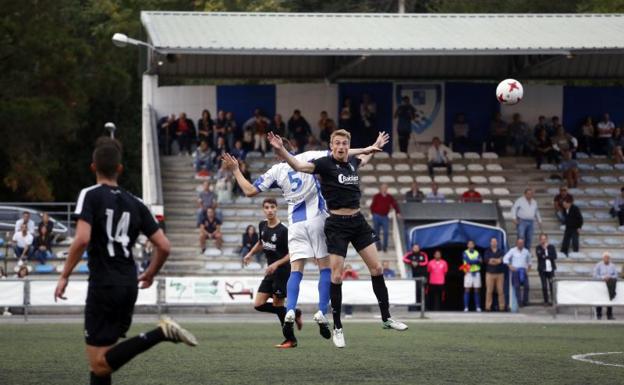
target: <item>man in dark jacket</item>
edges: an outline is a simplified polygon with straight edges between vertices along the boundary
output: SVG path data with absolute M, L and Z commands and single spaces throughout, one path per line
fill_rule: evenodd
M 555 274 L 556 268 L 557 251 L 554 245 L 548 243 L 548 236 L 542 233 L 539 238 L 539 244 L 536 248 L 536 255 L 538 262 L 538 272 L 540 277 L 544 302 L 545 305 L 552 305 L 553 289 L 553 279 Z
M 404 263 L 410 265 L 412 269 L 412 277 L 416 278 L 419 277 L 427 277 L 428 272 L 427 267 L 429 260 L 427 253 L 421 250 L 419 244 L 414 244 L 411 251 L 407 252 L 403 257 Z M 417 301 L 421 304 L 421 287 L 424 281 L 418 280 L 417 283 Z
M 579 232 L 583 225 L 583 218 L 579 208 L 573 202 L 571 198 L 566 198 L 563 203 L 564 210 L 565 226 L 564 235 L 562 243 L 561 251 L 567 255 L 569 250 L 570 240 L 572 243 L 573 252 L 579 252 Z

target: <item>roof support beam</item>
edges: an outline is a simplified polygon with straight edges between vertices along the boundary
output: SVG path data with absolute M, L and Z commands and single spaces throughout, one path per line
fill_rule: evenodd
M 326 82 L 330 83 L 335 81 L 340 75 L 355 67 L 359 65 L 368 59 L 368 55 L 362 55 L 336 67 L 333 71 L 326 76 Z

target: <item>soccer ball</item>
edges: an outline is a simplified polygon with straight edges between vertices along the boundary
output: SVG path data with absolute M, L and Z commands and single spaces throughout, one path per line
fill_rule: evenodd
M 512 105 L 516 104 L 522 100 L 523 94 L 523 88 L 522 84 L 518 81 L 514 79 L 505 79 L 498 84 L 496 91 L 496 96 L 499 102 L 505 105 Z

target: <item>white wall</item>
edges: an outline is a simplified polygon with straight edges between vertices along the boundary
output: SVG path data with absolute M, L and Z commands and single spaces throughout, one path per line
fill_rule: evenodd
M 182 112 L 186 112 L 187 116 L 195 122 L 201 117 L 201 113 L 203 109 L 208 109 L 213 119 L 216 119 L 217 111 L 217 105 L 216 86 L 167 86 L 156 88 L 154 92 L 154 107 L 156 110 L 159 118 L 174 112 L 177 116 Z
M 330 118 L 337 122 L 338 90 L 336 84 L 314 83 L 304 84 L 280 84 L 276 85 L 276 112 L 282 114 L 283 121 L 287 122 L 295 109 L 299 109 L 310 125 L 314 134 L 318 136 L 318 129 L 317 124 L 321 111 L 326 110 Z
M 557 115 L 562 121 L 563 107 L 563 86 L 557 85 L 524 85 L 524 91 L 523 99 L 520 103 L 510 106 L 501 105 L 501 113 L 505 121 L 510 122 L 513 114 L 517 113 L 521 114 L 522 120 L 526 122 L 531 128 L 536 124 L 540 115 L 544 115 L 548 122 L 551 117 Z

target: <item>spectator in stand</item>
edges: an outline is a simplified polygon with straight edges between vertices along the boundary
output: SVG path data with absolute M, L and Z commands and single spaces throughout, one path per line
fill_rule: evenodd
M 303 151 L 317 151 L 322 150 L 322 148 L 316 139 L 313 135 L 309 135 L 308 138 L 307 142 L 304 147 Z
M 225 111 L 219 109 L 217 117 L 218 117 L 213 129 L 212 142 L 216 144 L 217 138 L 220 137 L 224 137 L 226 142 L 226 146 L 231 149 L 230 144 L 232 144 L 233 146 L 233 142 L 230 143 L 229 138 L 225 135 L 227 134 L 226 125 Z
M 482 311 L 480 301 L 481 276 L 480 272 L 481 268 L 482 259 L 478 251 L 476 250 L 474 241 L 468 240 L 467 248 L 462 255 L 463 262 L 466 267 L 464 274 L 464 312 L 469 312 L 470 294 L 471 289 L 473 289 L 473 294 L 476 311 L 481 312 Z
M 622 132 L 622 127 L 616 127 L 613 132 L 612 139 L 612 152 L 613 158 L 615 163 L 624 163 L 624 151 L 623 153 L 624 145 L 624 136 Z
M 274 118 L 269 127 L 269 132 L 273 132 L 276 135 L 281 137 L 285 137 L 286 133 L 286 126 L 284 122 L 281 114 L 275 114 Z
M 620 191 L 620 195 L 619 195 L 614 199 L 612 208 L 611 208 L 610 212 L 613 217 L 617 217 L 619 222 L 619 226 L 624 226 L 624 187 L 622 187 Z
M 554 149 L 551 139 L 547 135 L 546 129 L 540 129 L 537 135 L 535 146 L 536 168 L 540 169 L 542 164 L 545 160 L 549 163 L 555 163 L 557 160 L 557 153 Z
M 259 151 L 264 154 L 267 148 L 266 135 L 270 122 L 268 118 L 264 116 L 260 109 L 256 108 L 252 117 L 245 122 L 243 126 L 244 135 L 243 142 L 248 141 L 254 142 L 251 147 L 255 151 Z
M 296 109 L 291 117 L 288 122 L 288 138 L 295 140 L 299 149 L 303 149 L 308 140 L 308 136 L 311 136 L 311 131 L 310 126 L 306 119 L 302 115 L 300 110 Z
M 610 261 L 611 257 L 609 252 L 604 252 L 602 256 L 603 260 L 595 265 L 593 273 L 593 277 L 604 281 L 608 284 L 617 280 L 618 274 L 617 267 Z M 607 320 L 614 320 L 612 307 L 608 306 L 607 309 Z M 602 307 L 596 307 L 596 315 L 598 320 L 602 319 Z
M 221 136 L 217 138 L 217 140 L 216 145 L 214 149 L 212 163 L 213 161 L 213 167 L 215 166 L 220 169 L 222 162 L 222 158 L 225 153 L 228 153 L 228 149 L 225 142 L 225 138 Z
M 412 182 L 411 189 L 405 193 L 405 201 L 408 202 L 421 202 L 425 199 L 425 195 L 418 187 L 418 185 L 416 181 Z
M 248 225 L 245 232 L 242 236 L 242 245 L 239 253 L 242 260 L 258 241 L 259 237 L 257 231 L 253 225 Z M 255 258 L 257 263 L 262 264 L 263 258 L 262 259 L 263 253 L 261 252 L 255 254 Z
M 465 119 L 464 113 L 458 113 L 452 126 L 453 130 L 453 142 L 452 140 L 453 150 L 462 154 L 470 149 L 469 130 L 469 126 Z
M 547 133 L 549 137 L 555 136 L 559 128 L 559 127 L 563 127 L 561 124 L 558 116 L 552 116 L 551 121 L 547 126 Z
M 506 122 L 503 120 L 500 112 L 496 112 L 490 126 L 490 150 L 496 153 L 500 156 L 506 155 L 506 152 L 508 140 L 508 131 Z
M 319 136 L 321 142 L 324 148 L 328 148 L 328 143 L 329 145 L 331 133 L 336 130 L 336 124 L 332 119 L 328 117 L 328 113 L 326 111 L 322 111 L 320 115 L 320 119 L 318 123 L 319 131 L 320 135 Z
M 547 127 L 546 120 L 545 116 L 541 115 L 538 118 L 538 123 L 534 126 L 533 133 L 534 137 L 537 138 L 540 131 L 543 130 L 547 133 Z
M 437 249 L 434 253 L 434 259 L 430 261 L 427 266 L 427 270 L 429 274 L 428 286 L 428 290 L 430 298 L 430 305 L 433 311 L 439 311 L 442 306 L 445 283 L 445 278 L 448 271 L 448 265 L 446 261 L 442 259 L 441 251 Z
M 563 126 L 559 125 L 557 129 L 556 134 L 551 140 L 553 144 L 553 148 L 556 152 L 556 160 L 558 164 L 564 152 L 569 151 L 572 153 L 572 158 L 574 158 L 578 144 L 578 140 L 568 133 L 565 132 Z
M 438 137 L 433 137 L 432 144 L 428 151 L 428 168 L 429 176 L 434 180 L 434 168 L 447 168 L 447 175 L 450 177 L 452 173 L 452 151 L 442 143 Z
M 215 143 L 214 136 L 214 121 L 212 120 L 210 112 L 206 108 L 202 112 L 202 117 L 198 121 L 197 125 L 198 135 L 198 139 L 201 143 L 202 140 L 206 141 L 209 147 L 213 147 Z
M 204 181 L 202 185 L 203 189 L 199 192 L 197 200 L 198 208 L 196 216 L 196 226 L 198 226 L 202 223 L 207 209 L 210 208 L 214 209 L 216 212 L 217 206 L 217 198 L 216 194 L 212 191 L 213 187 L 209 181 Z
M 484 263 L 486 271 L 486 299 L 485 308 L 486 312 L 492 311 L 493 297 L 494 290 L 496 291 L 498 300 L 498 310 L 502 311 L 506 309 L 506 305 L 504 291 L 504 286 L 505 276 L 504 278 L 505 268 L 503 262 L 503 251 L 498 246 L 497 238 L 492 238 L 490 241 L 490 247 L 484 251 Z
M 215 210 L 212 208 L 208 208 L 206 211 L 206 215 L 203 221 L 199 224 L 200 234 L 199 238 L 201 253 L 204 254 L 206 247 L 206 241 L 209 239 L 213 239 L 215 242 L 215 247 L 221 250 L 223 241 L 222 237 L 221 228 L 222 223 L 216 216 Z
M 531 136 L 530 130 L 528 126 L 525 122 L 521 120 L 521 114 L 515 113 L 512 117 L 512 121 L 509 125 L 508 130 L 511 135 L 512 139 L 512 144 L 514 148 L 516 156 L 520 156 L 525 155 L 529 153 L 529 143 Z
M 431 192 L 427 194 L 425 199 L 424 202 L 427 203 L 445 203 L 445 196 L 438 191 L 438 187 L 437 183 L 433 182 L 431 186 Z
M 564 212 L 563 201 L 568 198 L 573 200 L 573 195 L 569 194 L 567 186 L 561 186 L 559 190 L 559 194 L 556 195 L 553 200 L 553 204 L 556 215 L 559 220 L 561 224 L 565 224 L 565 217 Z
M 581 127 L 581 139 L 579 145 L 579 149 L 589 155 L 591 155 L 593 151 L 594 147 L 594 140 L 596 132 L 596 128 L 594 126 L 591 116 L 587 116 L 584 122 Z
M 17 272 L 14 278 L 18 279 L 22 279 L 26 278 L 29 274 L 29 270 L 27 266 L 23 265 L 19 267 Z M 3 316 L 11 316 L 13 315 L 10 311 L 9 307 L 4 307 Z M 6 273 L 2 270 L 0 273 L 0 278 L 6 278 Z
M 192 152 L 191 147 L 196 138 L 196 132 L 194 124 L 192 120 L 188 119 L 185 112 L 182 112 L 179 117 L 174 123 L 173 129 L 175 133 L 175 137 L 178 143 L 179 149 L 181 155 L 185 150 L 190 156 Z
M 217 201 L 221 203 L 231 203 L 232 199 L 233 186 L 232 181 L 233 176 L 232 172 L 222 166 L 216 174 L 217 181 L 215 185 L 215 192 L 217 195 Z
M 47 260 L 53 257 L 51 245 L 52 245 L 52 234 L 48 232 L 48 228 L 45 226 L 41 226 L 38 230 L 37 236 L 34 241 L 33 248 L 34 252 L 33 254 L 34 258 L 38 260 L 42 265 L 46 263 Z
M 516 247 L 510 249 L 504 256 L 503 261 L 509 267 L 511 274 L 512 284 L 519 306 L 527 306 L 529 302 L 529 280 L 528 273 L 531 268 L 531 255 L 529 250 L 524 247 L 524 240 L 520 237 L 516 242 Z M 522 296 L 520 296 L 520 289 L 521 285 L 523 288 Z
M 555 246 L 548 243 L 548 235 L 541 233 L 539 239 L 540 244 L 535 249 L 537 259 L 538 271 L 540 278 L 544 303 L 544 305 L 552 306 L 552 299 L 554 298 L 553 285 L 553 280 L 555 276 L 557 253 Z
M 241 134 L 238 129 L 236 121 L 234 119 L 232 112 L 225 112 L 225 120 L 223 126 L 225 129 L 226 143 L 229 149 L 233 147 L 236 140 L 241 140 Z
M 53 224 L 49 217 L 49 214 L 46 212 L 42 212 L 41 215 L 42 220 L 41 221 L 37 226 L 39 232 L 42 227 L 46 227 L 47 231 L 47 233 L 51 236 L 53 236 Z
M 400 218 L 400 211 L 397 203 L 392 195 L 388 194 L 388 185 L 384 183 L 380 187 L 379 193 L 375 194 L 373 197 L 370 209 L 372 214 L 373 222 L 373 228 L 378 237 L 380 236 L 380 229 L 383 229 L 383 247 L 379 240 L 377 243 L 377 249 L 387 253 L 389 233 L 389 220 L 388 215 L 392 207 L 395 211 L 396 215 Z
M 251 175 L 247 167 L 247 165 L 244 161 L 240 160 L 239 161 L 239 168 L 241 172 L 241 173 L 245 179 L 251 182 Z M 238 183 L 234 183 L 233 192 L 233 193 L 243 197 L 245 196 L 245 194 L 239 186 Z
M 160 153 L 164 155 L 171 155 L 171 144 L 173 140 L 174 130 L 174 126 L 176 119 L 176 114 L 171 114 L 161 118 L 158 123 L 158 140 Z
M 426 278 L 428 273 L 428 267 L 429 259 L 427 253 L 421 250 L 419 244 L 415 243 L 412 247 L 412 250 L 406 253 L 403 257 L 403 262 L 411 267 L 412 277 L 415 278 Z M 421 304 L 423 300 L 421 296 L 421 289 L 424 282 L 422 280 L 418 280 L 416 283 L 417 302 Z
M 26 227 L 29 234 L 34 235 L 35 233 L 35 224 L 33 220 L 31 219 L 31 215 L 29 211 L 24 211 L 22 214 L 22 218 L 16 221 L 15 226 L 14 232 L 16 233 L 21 231 L 21 228 L 22 224 L 26 224 L 27 227 Z
M 569 246 L 572 241 L 572 248 L 574 252 L 579 252 L 579 234 L 583 224 L 583 216 L 578 206 L 574 205 L 572 198 L 567 198 L 563 200 L 565 227 L 561 250 L 564 254 L 568 255 Z
M 358 280 L 359 278 L 359 274 L 354 270 L 350 264 L 347 264 L 342 274 L 342 279 L 343 281 L 348 280 Z M 353 309 L 353 305 L 345 304 L 344 307 L 345 318 L 350 318 L 352 317 Z
M 339 122 L 339 129 L 344 129 L 350 132 L 352 132 L 355 127 L 353 120 L 354 120 L 355 116 L 351 102 L 351 100 L 349 97 L 345 97 L 343 101 L 342 107 L 340 111 Z
M 603 118 L 597 125 L 597 130 L 596 151 L 597 153 L 610 156 L 613 150 L 610 148 L 612 135 L 615 128 L 615 124 L 611 121 L 608 113 L 604 113 Z
M 198 147 L 193 154 L 194 167 L 198 177 L 199 176 L 205 177 L 209 176 L 211 171 L 213 167 L 213 159 L 212 152 L 209 147 L 206 139 L 202 139 Z
M 408 150 L 409 141 L 412 130 L 411 124 L 416 117 L 416 110 L 411 103 L 409 96 L 403 96 L 401 105 L 396 110 L 394 114 L 394 118 L 397 119 L 397 129 L 399 144 L 399 148 L 401 152 L 407 152 Z
M 230 154 L 237 159 L 245 161 L 247 153 L 243 148 L 242 141 L 237 139 L 230 153 Z
M 384 278 L 396 278 L 396 274 L 395 270 L 391 269 L 390 266 L 389 261 L 383 261 L 382 266 L 383 270 L 383 274 Z
M 578 184 L 580 172 L 579 173 L 578 162 L 574 159 L 572 159 L 572 153 L 569 151 L 564 151 L 562 154 L 563 158 L 561 163 L 560 168 L 562 172 L 563 179 L 565 179 L 568 187 L 571 188 L 577 188 Z
M 32 253 L 33 235 L 27 231 L 27 225 L 22 224 L 19 231 L 14 233 L 12 238 L 15 255 L 18 260 L 18 266 L 21 266 L 24 262 Z
M 378 133 L 376 122 L 376 114 L 377 108 L 375 102 L 371 100 L 370 95 L 366 93 L 362 95 L 362 100 L 360 104 L 360 113 L 361 125 L 366 142 L 374 141 Z
M 526 246 L 530 250 L 531 242 L 534 232 L 534 224 L 536 220 L 541 229 L 542 221 L 537 202 L 533 197 L 534 194 L 532 188 L 528 188 L 524 190 L 524 195 L 516 200 L 512 207 L 511 211 L 513 222 L 517 228 L 517 238 L 525 240 Z
M 483 199 L 482 200 L 482 195 L 477 191 L 475 190 L 475 186 L 476 186 L 474 182 L 469 182 L 469 186 L 467 191 L 466 191 L 462 194 L 461 201 L 465 203 L 482 203 Z

